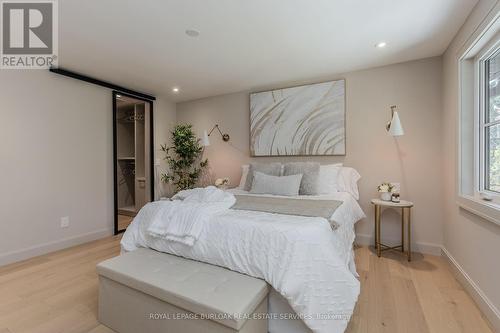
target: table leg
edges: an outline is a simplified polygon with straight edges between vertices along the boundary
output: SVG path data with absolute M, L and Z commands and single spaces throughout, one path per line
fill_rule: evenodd
M 405 208 L 402 208 L 401 215 L 401 237 L 402 245 L 401 250 L 404 254 L 405 244 Z
M 381 245 L 380 247 L 381 239 L 381 235 L 380 237 L 381 231 L 381 225 L 380 221 L 381 217 L 381 206 L 377 205 L 376 206 L 376 218 L 375 216 L 376 222 L 375 222 L 377 230 L 376 231 L 376 244 L 377 256 L 380 257 L 381 255 Z
M 377 205 L 372 206 L 374 207 L 374 247 L 376 250 L 377 246 Z
M 408 223 L 407 221 L 408 234 L 407 245 L 408 251 L 407 256 L 408 254 L 408 261 L 411 261 L 411 222 L 411 208 L 407 208 L 408 213 L 407 216 Z

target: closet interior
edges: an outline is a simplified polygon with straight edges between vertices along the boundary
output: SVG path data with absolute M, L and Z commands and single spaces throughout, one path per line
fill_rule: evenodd
M 147 202 L 151 201 L 151 171 L 149 166 L 151 165 L 150 133 L 151 129 L 150 122 L 150 104 L 149 102 L 118 94 L 116 96 L 115 122 L 116 162 L 116 199 L 118 226 L 118 231 L 124 230 L 132 220 L 137 213 Z

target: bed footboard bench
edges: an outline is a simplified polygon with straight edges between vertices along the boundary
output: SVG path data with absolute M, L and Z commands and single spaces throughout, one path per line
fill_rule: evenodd
M 267 299 L 269 288 L 264 281 L 220 267 L 167 254 L 148 249 L 139 249 L 99 263 L 97 267 L 99 278 L 99 322 L 119 333 L 172 333 L 176 332 L 191 333 L 231 333 L 235 332 L 248 333 L 264 333 L 268 331 L 267 314 Z

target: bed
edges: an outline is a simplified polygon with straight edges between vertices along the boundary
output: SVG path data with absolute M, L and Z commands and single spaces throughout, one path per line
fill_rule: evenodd
M 332 217 L 333 227 L 332 233 L 340 246 L 341 256 L 345 261 L 353 275 L 358 277 L 356 270 L 353 245 L 355 237 L 355 232 L 354 227 L 355 223 L 365 217 L 364 213 L 353 195 L 347 192 L 337 192 L 332 194 L 312 196 L 299 196 L 295 197 L 305 200 L 337 200 L 342 201 L 342 205 L 337 209 Z M 281 314 L 289 314 L 294 312 L 285 298 L 278 292 L 272 288 L 269 297 L 269 301 L 268 308 L 270 313 L 274 314 L 269 321 L 269 333 L 300 333 L 311 332 L 311 330 L 304 324 L 302 320 L 294 318 L 276 319 Z M 238 195 L 255 195 L 238 188 L 229 191 Z M 257 196 L 261 196 L 265 197 L 270 195 L 257 194 Z
M 189 245 L 152 236 L 148 231 L 154 219 L 168 202 L 153 202 L 143 208 L 128 228 L 121 241 L 122 251 L 132 251 L 141 247 L 151 248 L 159 251 L 224 267 L 242 273 L 263 279 L 271 285 L 272 290 L 269 296 L 269 333 L 343 332 L 346 328 L 359 294 L 359 286 L 354 261 L 353 243 L 355 238 L 354 227 L 355 223 L 365 216 L 356 199 L 350 192 L 336 192 L 324 195 L 292 196 L 295 200 L 335 200 L 341 202 L 328 222 L 325 218 L 310 216 L 299 216 L 257 211 L 228 209 L 215 212 L 203 222 L 203 230 L 193 244 Z M 241 188 L 226 191 L 230 196 L 255 196 L 267 198 L 282 197 L 268 194 L 253 194 Z

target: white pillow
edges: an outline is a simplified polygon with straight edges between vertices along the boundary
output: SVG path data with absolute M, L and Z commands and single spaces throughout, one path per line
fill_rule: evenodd
M 339 192 L 347 192 L 351 194 L 357 200 L 359 200 L 359 192 L 357 184 L 358 181 L 361 177 L 359 173 L 355 169 L 348 167 L 341 167 L 338 175 L 337 182 Z
M 293 175 L 287 176 L 274 176 L 255 171 L 251 188 L 249 193 L 256 194 L 267 194 L 289 196 L 297 196 L 299 193 L 300 183 L 301 185 L 302 174 Z
M 330 194 L 338 192 L 338 177 L 342 164 L 332 164 L 328 165 L 321 165 L 320 167 L 318 181 L 318 194 Z
M 249 165 L 247 163 L 246 165 L 242 165 L 241 168 L 242 174 L 238 188 L 240 189 L 244 189 L 246 182 L 248 174 L 249 169 Z

